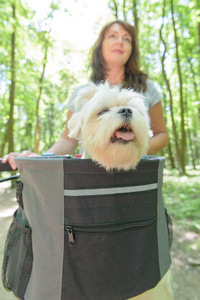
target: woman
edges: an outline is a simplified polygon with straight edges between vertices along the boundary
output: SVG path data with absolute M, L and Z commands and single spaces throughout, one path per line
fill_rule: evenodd
M 96 42 L 93 47 L 92 52 L 91 66 L 92 70 L 91 80 L 96 83 L 102 81 L 108 80 L 112 86 L 118 84 L 124 87 L 131 87 L 135 90 L 143 94 L 146 98 L 146 104 L 148 108 L 151 121 L 151 125 L 153 132 L 153 136 L 150 140 L 148 154 L 152 155 L 157 153 L 166 146 L 168 145 L 168 133 L 164 119 L 161 101 L 162 95 L 157 90 L 152 82 L 148 79 L 146 74 L 139 70 L 139 52 L 137 40 L 137 35 L 135 27 L 126 22 L 117 20 L 110 23 L 104 26 Z M 53 145 L 47 152 L 52 152 L 56 154 L 72 154 L 75 150 L 77 146 L 77 140 L 68 137 L 69 131 L 67 125 L 74 111 L 73 100 L 76 95 L 79 88 L 72 93 L 68 103 L 68 116 L 65 129 L 60 140 Z M 21 153 L 11 153 L 3 157 L 3 163 L 9 162 L 13 169 L 16 169 L 16 165 L 14 161 L 14 157 L 19 156 L 36 156 L 29 151 L 24 151 Z
M 96 83 L 107 80 L 109 81 L 111 85 L 119 85 L 122 87 L 130 87 L 146 96 L 146 105 L 149 111 L 153 133 L 153 137 L 149 140 L 149 147 L 148 154 L 155 154 L 168 145 L 168 133 L 163 115 L 161 100 L 162 96 L 157 90 L 152 82 L 148 79 L 146 74 L 139 70 L 139 51 L 137 41 L 136 29 L 126 22 L 117 20 L 110 23 L 103 27 L 97 40 L 93 47 L 92 53 L 91 66 L 92 69 L 91 80 Z M 65 129 L 60 140 L 51 147 L 48 151 L 57 154 L 72 154 L 77 146 L 77 140 L 68 137 L 69 131 L 67 125 L 70 118 L 75 110 L 73 105 L 73 101 L 78 91 L 82 87 L 80 87 L 75 90 L 70 98 L 67 106 L 69 110 L 68 113 L 68 117 Z M 156 287 L 131 299 L 140 300 L 159 300 L 157 299 L 169 300 L 173 299 L 170 287 L 168 271 L 167 273 Z M 4 163 L 8 161 L 14 170 L 16 166 L 14 161 L 14 157 L 19 156 L 35 156 L 35 154 L 28 151 L 25 151 L 20 154 L 18 153 L 10 153 L 3 158 Z

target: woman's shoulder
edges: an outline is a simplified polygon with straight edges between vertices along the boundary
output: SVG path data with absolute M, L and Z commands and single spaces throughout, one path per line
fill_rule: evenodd
M 160 93 L 159 88 L 152 80 L 148 78 L 146 81 L 146 83 L 147 87 L 145 92 L 143 92 L 143 94 L 148 102 L 148 104 L 149 108 L 153 106 L 159 102 L 163 97 L 164 96 Z
M 151 90 L 157 89 L 156 85 L 151 79 L 147 78 L 146 81 L 147 89 L 149 93 Z
M 77 97 L 81 90 L 88 86 L 89 85 L 89 81 L 87 84 L 81 85 L 75 88 L 72 93 L 67 103 L 67 108 L 73 112 L 75 112 L 75 110 L 74 103 L 73 103 L 75 98 Z
M 83 85 L 81 85 L 75 88 L 72 93 L 69 99 L 70 101 L 70 99 L 74 99 L 82 89 L 83 89 L 89 85 L 89 82 Z

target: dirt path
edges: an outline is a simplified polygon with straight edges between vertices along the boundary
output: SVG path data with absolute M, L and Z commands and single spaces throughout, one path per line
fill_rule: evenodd
M 180 230 L 178 227 L 174 227 L 174 234 L 173 245 L 171 253 L 172 263 L 171 271 L 172 273 L 172 285 L 174 293 L 174 300 L 200 300 L 200 253 L 199 255 L 200 234 L 194 232 L 188 231 L 186 226 L 185 230 Z M 12 215 L 17 206 L 15 200 L 15 190 L 10 188 L 9 183 L 5 183 L 0 185 L 0 269 L 2 263 L 4 243 L 5 241 L 7 231 L 12 219 Z M 16 300 L 12 293 L 9 293 L 4 290 L 0 281 L 0 300 Z
M 173 245 L 171 253 L 172 263 L 171 269 L 172 275 L 172 285 L 174 293 L 175 300 L 200 300 L 200 252 L 199 248 L 200 242 L 200 234 L 194 233 L 196 232 L 187 231 L 187 228 L 180 231 L 178 227 L 174 227 L 174 234 Z

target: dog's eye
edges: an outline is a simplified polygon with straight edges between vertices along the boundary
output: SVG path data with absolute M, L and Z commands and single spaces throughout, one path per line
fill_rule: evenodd
M 109 111 L 109 108 L 106 108 L 104 109 L 97 114 L 99 116 Z

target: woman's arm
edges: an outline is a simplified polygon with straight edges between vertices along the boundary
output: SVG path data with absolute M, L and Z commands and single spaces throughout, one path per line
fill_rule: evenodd
M 72 154 L 75 150 L 78 144 L 78 142 L 76 139 L 70 138 L 68 137 L 69 131 L 68 126 L 68 122 L 70 119 L 73 113 L 70 111 L 68 111 L 68 116 L 66 124 L 65 129 L 60 140 L 53 145 L 53 146 L 48 149 L 47 153 L 53 153 L 57 155 Z
M 163 113 L 163 110 L 162 105 L 160 100 L 157 104 L 150 108 L 149 113 L 151 121 L 151 128 L 153 132 L 153 137 L 150 139 L 149 144 L 148 155 L 153 155 L 157 153 L 169 144 L 169 137 Z

